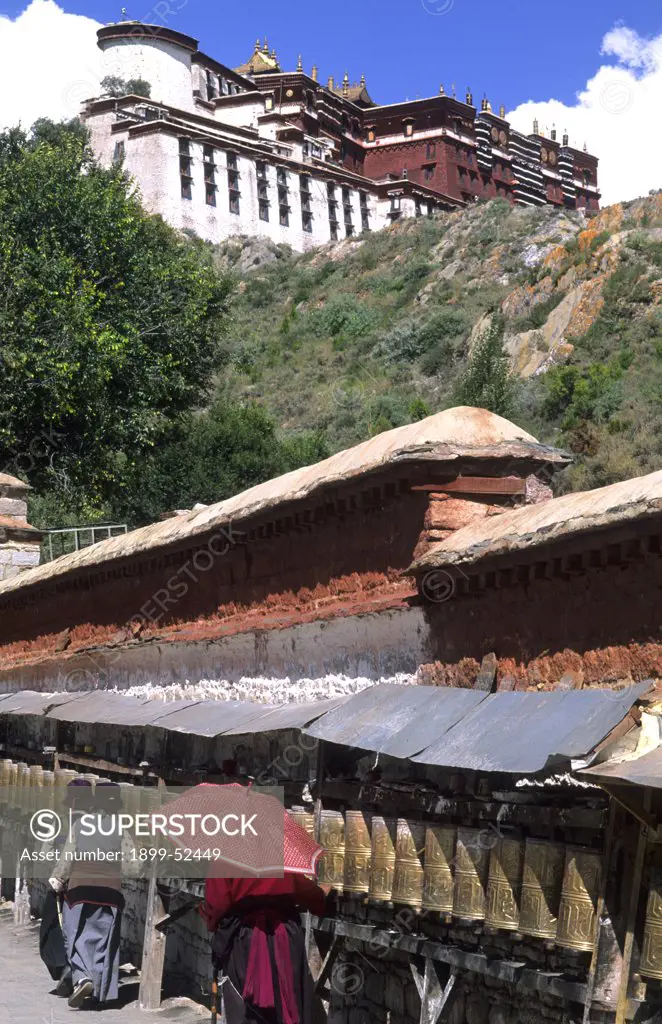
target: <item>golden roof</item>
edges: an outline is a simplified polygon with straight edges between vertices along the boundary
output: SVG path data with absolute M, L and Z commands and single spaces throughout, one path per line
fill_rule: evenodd
M 349 100 L 354 103 L 361 106 L 375 106 L 374 102 L 371 98 L 367 90 L 365 76 L 362 75 L 359 83 L 350 84 L 348 74 L 345 73 L 342 83 L 337 85 L 331 85 L 332 79 L 329 80 L 329 88 L 337 95 Z
M 275 48 L 270 53 L 266 38 L 264 43 L 261 47 L 259 39 L 256 41 L 254 51 L 249 60 L 235 69 L 236 73 L 250 75 L 271 72 L 280 72 L 281 70 L 276 54 Z

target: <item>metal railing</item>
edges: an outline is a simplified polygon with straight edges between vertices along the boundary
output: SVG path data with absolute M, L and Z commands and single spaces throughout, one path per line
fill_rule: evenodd
M 124 524 L 115 524 L 100 523 L 92 525 L 45 530 L 42 545 L 42 562 L 51 561 L 64 555 L 93 545 L 111 537 L 123 535 L 128 532 L 128 526 Z

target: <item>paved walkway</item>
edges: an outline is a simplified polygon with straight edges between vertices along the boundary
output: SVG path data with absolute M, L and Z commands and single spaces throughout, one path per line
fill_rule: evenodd
M 153 1013 L 142 1013 L 137 1006 L 137 983 L 134 977 L 122 981 L 120 1006 L 103 1010 L 73 1011 L 68 1008 L 66 1001 L 50 994 L 55 986 L 39 957 L 38 948 L 38 924 L 15 926 L 10 908 L 0 906 L 0 1024 L 71 1024 L 78 1019 L 99 1024 L 163 1024 L 205 1024 L 209 1019 L 209 1011 L 187 1000 L 173 1000 L 166 1002 L 160 1011 Z

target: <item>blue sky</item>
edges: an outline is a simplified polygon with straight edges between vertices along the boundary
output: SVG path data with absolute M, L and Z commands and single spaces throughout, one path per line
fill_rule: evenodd
M 324 81 L 329 74 L 341 77 L 346 69 L 354 80 L 364 72 L 375 98 L 383 102 L 435 93 L 443 80 L 447 91 L 454 80 L 462 96 L 469 83 L 478 98 L 486 91 L 495 106 L 503 102 L 509 110 L 528 99 L 545 100 L 552 97 L 569 104 L 598 68 L 602 37 L 620 20 L 643 37 L 662 33 L 662 7 L 657 0 L 554 0 L 549 4 L 536 0 L 411 0 L 405 3 L 394 0 L 355 0 L 351 3 L 317 4 L 302 0 L 221 3 L 208 0 L 125 0 L 129 17 L 159 23 L 163 20 L 156 12 L 172 10 L 168 25 L 200 38 L 202 49 L 224 62 L 235 63 L 247 58 L 257 35 L 267 35 L 285 66 L 294 68 L 300 51 L 307 70 L 316 61 Z M 121 3 L 109 0 L 67 0 L 59 4 L 68 12 L 82 14 L 104 22 L 119 20 Z M 3 13 L 15 16 L 25 5 L 4 3 Z

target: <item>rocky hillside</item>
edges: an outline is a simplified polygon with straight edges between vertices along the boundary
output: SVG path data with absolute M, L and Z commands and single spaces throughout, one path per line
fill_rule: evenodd
M 218 261 L 240 278 L 229 343 L 230 374 L 224 374 L 222 389 L 235 396 L 260 400 L 284 429 L 319 429 L 334 450 L 462 400 L 480 403 L 511 416 L 545 440 L 573 449 L 578 459 L 564 486 L 597 485 L 662 467 L 662 193 L 629 204 L 610 207 L 589 222 L 573 212 L 512 208 L 502 199 L 431 219 L 397 223 L 389 230 L 332 245 L 300 257 L 256 241 L 233 241 L 218 251 Z M 507 387 L 493 388 L 495 377 L 505 374 Z

